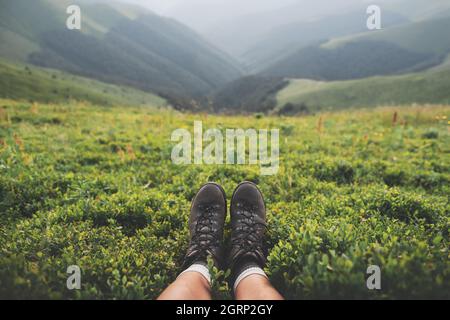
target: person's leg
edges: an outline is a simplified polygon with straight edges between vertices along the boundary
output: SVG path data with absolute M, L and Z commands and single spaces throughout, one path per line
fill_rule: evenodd
M 192 202 L 189 221 L 190 241 L 184 260 L 182 267 L 183 272 L 178 277 L 160 296 L 157 300 L 207 300 L 211 299 L 210 286 L 210 275 L 207 265 L 207 257 L 211 256 L 216 266 L 219 267 L 223 264 L 223 250 L 222 246 L 223 232 L 226 214 L 226 197 L 224 191 L 219 185 L 212 183 L 208 183 L 202 187 L 194 198 Z
M 283 300 L 284 298 L 280 294 L 270 283 L 267 277 L 257 274 L 252 274 L 240 281 L 238 285 L 235 290 L 235 298 L 238 300 Z
M 231 239 L 232 245 L 230 254 L 231 270 L 232 277 L 231 282 L 236 299 L 241 300 L 264 300 L 269 299 L 277 300 L 283 298 L 270 283 L 263 269 L 266 262 L 266 253 L 264 249 L 264 240 L 267 228 L 266 219 L 266 213 L 264 201 L 262 194 L 255 184 L 248 182 L 244 182 L 239 185 L 234 192 L 231 202 L 230 210 L 231 216 L 231 229 L 232 227 Z
M 210 284 L 206 278 L 201 274 L 197 272 L 185 272 L 178 277 L 158 298 L 158 300 L 211 300 Z

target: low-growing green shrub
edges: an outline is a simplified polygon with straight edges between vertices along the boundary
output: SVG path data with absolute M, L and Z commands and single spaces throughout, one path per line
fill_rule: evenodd
M 30 104 L 19 104 L 7 101 L 8 118 L 0 126 L 0 298 L 60 299 L 154 299 L 177 275 L 190 238 L 187 224 L 191 199 L 203 183 L 214 180 L 223 186 L 229 198 L 239 181 L 249 180 L 258 184 L 264 195 L 267 208 L 268 228 L 267 247 L 269 254 L 266 270 L 274 286 L 288 299 L 337 298 L 387 299 L 406 298 L 450 298 L 449 231 L 450 160 L 448 156 L 449 136 L 445 123 L 433 122 L 436 114 L 449 113 L 448 107 L 429 107 L 421 109 L 421 115 L 426 121 L 409 121 L 407 126 L 392 126 L 392 110 L 359 111 L 355 113 L 331 113 L 296 118 L 188 115 L 161 110 L 157 113 L 144 109 L 103 108 L 83 105 L 57 106 L 41 105 L 32 112 Z M 206 165 L 175 166 L 170 159 L 172 145 L 169 138 L 174 129 L 191 127 L 194 120 L 201 119 L 208 128 L 280 128 L 280 170 L 276 176 L 261 176 L 258 166 Z M 214 297 L 230 299 L 227 271 L 212 270 Z M 378 265 L 381 270 L 381 290 L 368 290 L 366 283 L 368 265 Z M 67 268 L 70 264 L 81 267 L 81 290 L 67 290 Z M 418 110 L 404 109 L 401 115 L 414 120 Z M 230 231 L 227 223 L 224 242 L 229 245 Z M 431 127 L 435 128 L 433 134 L 421 135 Z M 50 119 L 62 119 L 59 124 Z

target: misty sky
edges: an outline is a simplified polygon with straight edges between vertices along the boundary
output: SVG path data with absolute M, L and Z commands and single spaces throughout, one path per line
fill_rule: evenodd
M 202 7 L 204 9 L 210 10 L 215 8 L 220 10 L 216 10 L 223 15 L 232 13 L 239 14 L 243 14 L 250 13 L 261 10 L 268 10 L 290 4 L 299 0 L 121 0 L 123 1 L 130 2 L 142 5 L 160 14 L 169 14 L 172 12 L 182 11 L 180 9 L 198 8 Z
M 292 14 L 298 15 L 298 20 L 307 19 L 319 15 L 328 15 L 339 14 L 349 10 L 349 8 L 363 5 L 374 4 L 387 7 L 392 6 L 393 3 L 404 3 L 403 7 L 414 7 L 416 3 L 420 2 L 424 3 L 431 2 L 445 2 L 450 0 L 115 0 L 124 2 L 137 4 L 145 7 L 157 13 L 165 16 L 172 17 L 188 25 L 202 33 L 209 31 L 210 27 L 217 25 L 224 21 L 232 21 L 241 17 L 256 15 L 263 13 L 268 14 L 272 13 L 282 19 L 280 8 L 292 8 Z
M 364 3 L 381 3 L 387 0 L 301 0 L 118 0 L 120 1 L 142 5 L 161 15 L 172 17 L 188 25 L 202 33 L 207 32 L 209 28 L 219 24 L 223 21 L 233 21 L 235 18 L 250 15 L 255 15 L 261 13 L 268 13 L 272 12 L 276 13 L 278 9 L 285 8 L 290 6 L 295 7 L 295 12 L 299 12 L 299 20 L 302 14 L 306 17 L 310 15 L 338 13 L 347 9 L 351 6 Z M 388 1 L 392 2 L 397 0 L 390 0 Z
M 195 24 L 202 24 L 201 21 L 207 21 L 228 20 L 234 16 L 240 16 L 262 12 L 266 12 L 288 6 L 293 4 L 297 4 L 304 7 L 306 11 L 314 10 L 319 11 L 339 10 L 339 8 L 345 8 L 350 4 L 367 2 L 369 0 L 317 0 L 313 1 L 309 0 L 121 0 L 121 1 L 138 4 L 146 7 L 157 13 L 164 15 L 169 16 Z

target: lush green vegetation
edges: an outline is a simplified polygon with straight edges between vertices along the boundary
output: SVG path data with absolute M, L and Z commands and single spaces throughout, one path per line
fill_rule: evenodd
M 266 198 L 270 230 L 268 245 L 271 249 L 267 270 L 274 285 L 288 298 L 449 298 L 450 286 L 449 244 L 450 142 L 448 131 L 449 107 L 395 108 L 323 114 L 298 118 L 188 115 L 145 108 L 109 108 L 67 103 L 62 105 L 31 104 L 0 100 L 0 298 L 154 298 L 176 275 L 188 241 L 187 223 L 190 201 L 200 185 L 208 180 L 222 183 L 229 196 L 239 181 L 249 179 L 259 184 Z M 173 129 L 183 127 L 192 130 L 193 120 L 202 120 L 205 127 L 234 128 L 281 128 L 281 168 L 277 176 L 260 177 L 258 167 L 240 166 L 174 166 L 170 160 L 171 149 L 170 136 Z M 382 274 L 382 291 L 369 291 L 366 287 L 366 268 L 372 264 L 380 265 Z M 82 291 L 66 290 L 67 266 L 75 264 L 82 268 Z M 227 286 L 219 282 L 214 285 L 222 296 Z
M 279 92 L 277 96 L 278 112 L 285 113 L 294 113 L 315 112 L 321 110 L 343 109 L 350 107 L 371 107 L 387 105 L 410 105 L 416 103 L 450 104 L 450 70 L 443 65 L 433 71 L 396 76 L 374 77 L 365 79 L 346 81 L 322 82 L 307 80 L 292 80 L 289 85 Z
M 55 70 L 43 69 L 38 67 L 7 63 L 0 60 L 0 97 L 12 99 L 29 101 L 61 103 L 68 100 L 83 101 L 107 106 L 116 105 L 121 105 L 138 106 L 142 105 L 155 106 L 166 106 L 165 100 L 155 95 L 131 88 L 115 86 L 89 79 L 76 76 Z

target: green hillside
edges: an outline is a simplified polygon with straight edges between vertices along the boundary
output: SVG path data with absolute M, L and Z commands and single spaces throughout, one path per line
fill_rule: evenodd
M 436 58 L 433 54 L 419 53 L 402 48 L 392 43 L 377 41 L 360 41 L 356 42 L 349 42 L 332 50 L 326 49 L 316 46 L 305 48 L 276 64 L 261 74 L 279 77 L 298 78 L 304 78 L 318 80 L 326 80 L 330 81 L 337 80 L 359 79 L 377 75 L 388 75 L 409 72 L 423 69 L 438 64 L 441 60 Z
M 309 112 L 324 110 L 339 109 L 353 107 L 371 107 L 383 105 L 410 105 L 416 103 L 450 104 L 450 69 L 442 67 L 436 71 L 432 71 L 398 76 L 376 77 L 358 80 L 327 82 L 321 82 L 309 80 L 292 80 L 289 85 L 278 93 L 277 98 L 278 110 L 282 112 L 304 112 L 306 107 Z
M 292 22 L 278 27 L 269 32 L 256 44 L 245 53 L 241 58 L 252 72 L 258 72 L 264 70 L 279 61 L 281 61 L 302 48 L 317 44 L 325 40 L 368 31 L 363 21 L 361 13 L 366 9 L 361 7 L 359 11 L 354 11 L 344 14 L 334 15 L 323 17 L 319 19 L 311 21 Z M 398 14 L 390 12 L 384 12 L 383 17 L 384 25 L 388 27 L 407 22 L 408 20 Z
M 395 44 L 407 50 L 424 53 L 430 53 L 438 55 L 445 55 L 450 52 L 450 39 L 449 35 L 450 25 L 450 15 L 446 17 L 415 22 L 399 26 L 388 28 L 382 30 L 349 37 L 337 38 L 325 43 L 322 47 L 332 50 L 351 42 L 368 41 L 381 41 Z
M 0 34 L 2 38 L 2 47 L 0 56 L 8 59 L 66 71 L 76 74 L 115 84 L 121 84 L 167 96 L 174 95 L 196 96 L 207 93 L 240 76 L 239 67 L 228 57 L 213 47 L 187 27 L 171 19 L 161 17 L 141 8 L 118 4 L 75 2 L 81 4 L 83 21 L 81 32 L 68 30 L 65 26 L 67 1 L 41 0 L 30 1 L 26 0 L 0 0 Z
M 336 38 L 318 45 L 313 45 L 299 50 L 282 59 L 263 71 L 262 74 L 273 76 L 295 78 L 303 78 L 328 81 L 358 79 L 373 76 L 404 74 L 428 69 L 440 64 L 450 52 L 450 38 L 447 33 L 450 28 L 450 16 L 440 18 L 403 24 L 399 26 L 388 27 L 380 31 L 376 31 Z
M 70 100 L 80 101 L 84 101 L 99 105 L 119 105 L 136 106 L 140 105 L 153 106 L 166 106 L 165 100 L 155 95 L 127 87 L 121 87 L 104 83 L 94 80 L 72 75 L 61 71 L 44 69 L 36 67 L 9 63 L 0 60 L 0 98 L 30 101 L 60 103 L 66 102 Z
M 428 70 L 431 71 L 438 71 L 450 69 L 450 52 L 442 63 Z

